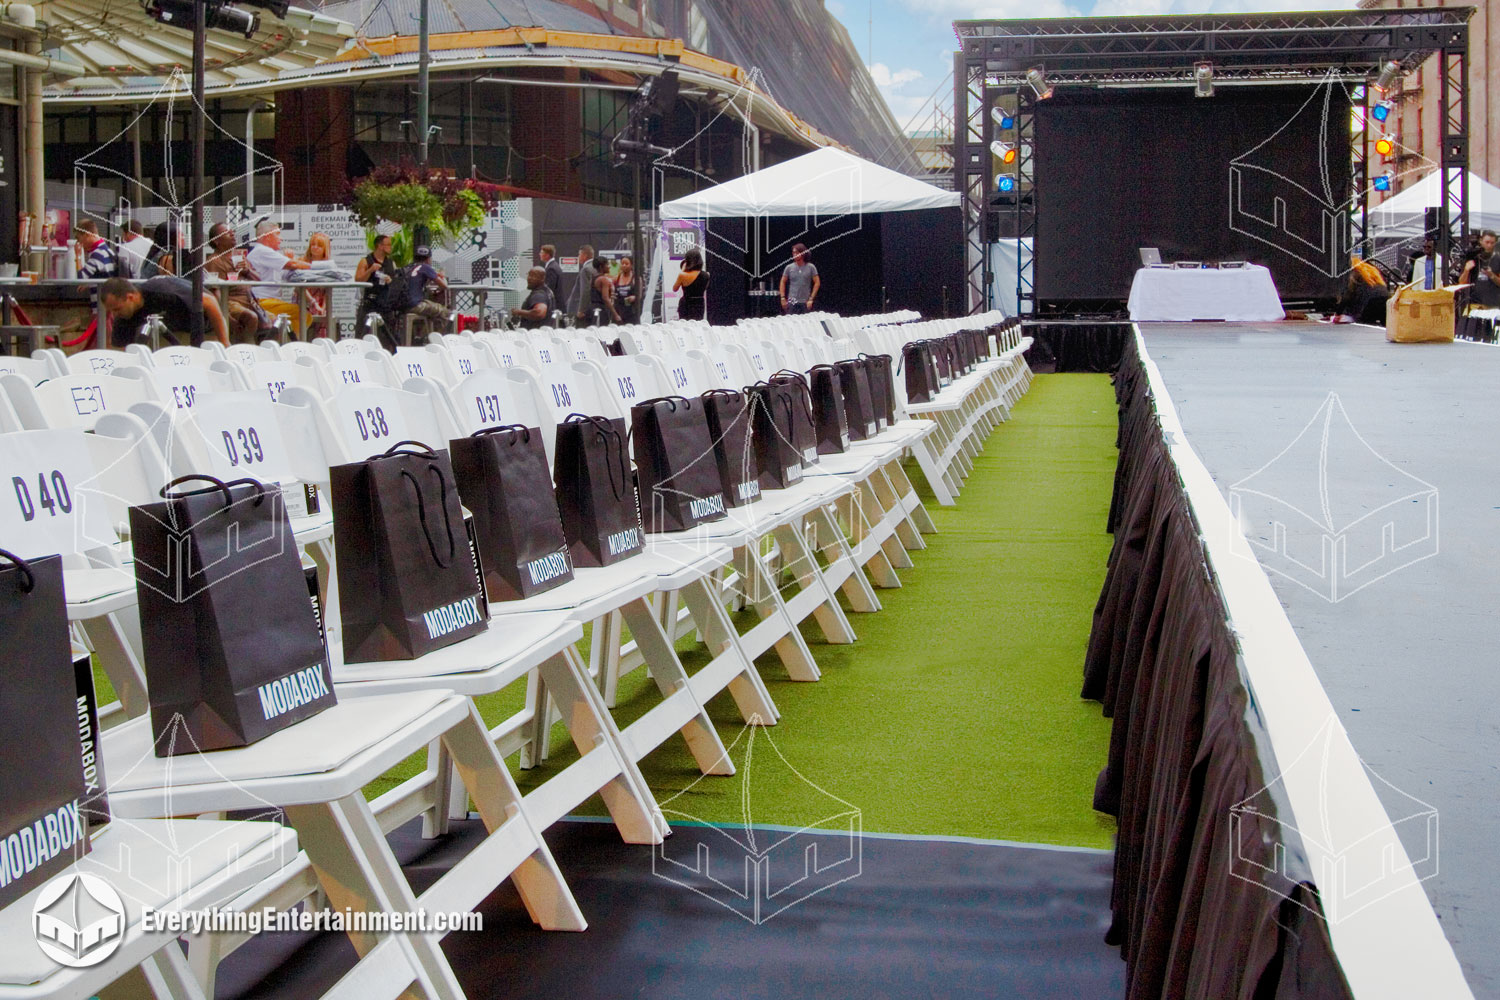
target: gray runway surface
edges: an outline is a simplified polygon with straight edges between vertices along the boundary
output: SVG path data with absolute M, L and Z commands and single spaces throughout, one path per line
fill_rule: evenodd
M 1380 329 L 1304 324 L 1142 324 L 1147 351 L 1159 366 L 1191 443 L 1227 498 L 1238 492 L 1248 536 L 1268 541 L 1266 510 L 1303 511 L 1312 517 L 1287 536 L 1301 566 L 1286 560 L 1271 581 L 1355 748 L 1369 768 L 1401 792 L 1439 810 L 1439 872 L 1424 885 L 1477 997 L 1500 997 L 1500 715 L 1500 451 L 1500 348 L 1477 344 L 1401 345 L 1386 343 Z M 1319 537 L 1345 534 L 1351 572 L 1341 593 L 1318 574 Z M 1436 545 L 1419 541 L 1431 486 L 1437 493 Z M 1389 812 L 1410 811 L 1411 800 L 1374 782 Z M 1381 546 L 1380 531 L 1388 523 L 1394 543 Z

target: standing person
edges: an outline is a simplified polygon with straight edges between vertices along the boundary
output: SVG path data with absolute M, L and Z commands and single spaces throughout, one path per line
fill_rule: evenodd
M 681 270 L 674 283 L 673 291 L 681 290 L 682 294 L 678 306 L 678 319 L 704 320 L 706 311 L 706 291 L 710 276 L 704 268 L 702 254 L 696 247 L 687 251 L 683 258 L 680 266 Z
M 405 268 L 404 300 L 394 305 L 398 313 L 414 315 L 425 320 L 432 331 L 443 331 L 446 325 L 447 314 L 442 305 L 425 297 L 428 284 L 436 284 L 444 298 L 448 293 L 448 287 L 445 277 L 432 266 L 430 247 L 420 246 L 415 249 L 412 263 Z
M 192 286 L 188 280 L 171 276 L 159 276 L 146 280 L 139 288 L 122 278 L 114 277 L 104 283 L 100 291 L 105 308 L 113 319 L 111 342 L 113 346 L 122 348 L 137 341 L 146 318 L 151 315 L 160 315 L 169 332 L 168 338 L 174 344 L 179 343 L 172 333 L 187 334 L 191 332 L 191 316 Z M 205 331 L 225 345 L 229 343 L 226 323 L 213 294 L 206 293 L 201 297 Z M 193 346 L 199 346 L 201 339 L 193 339 Z
M 594 259 L 595 252 L 593 246 L 585 243 L 578 249 L 579 271 L 579 278 L 576 288 L 576 301 L 570 303 L 576 321 L 579 326 L 587 326 L 591 294 L 590 292 L 598 275 Z
M 142 277 L 141 270 L 153 246 L 152 241 L 144 235 L 143 224 L 137 219 L 130 219 L 125 225 L 125 230 L 117 254 L 118 272 L 121 277 L 136 278 Z
M 1465 254 L 1457 284 L 1467 284 L 1476 282 L 1485 272 L 1489 261 L 1496 251 L 1497 239 L 1496 233 L 1486 229 L 1480 235 L 1477 241 Z
M 246 262 L 260 280 L 279 283 L 288 271 L 308 269 L 309 265 L 306 261 L 294 258 L 281 249 L 281 231 L 278 223 L 266 218 L 255 226 L 256 239 L 248 248 Z M 295 325 L 297 321 L 297 307 L 281 284 L 269 284 L 255 287 L 254 292 L 263 310 L 270 314 L 288 316 Z M 303 331 L 297 330 L 299 337 Z
M 108 241 L 99 236 L 96 225 L 91 219 L 84 219 L 73 226 L 83 258 L 76 270 L 80 278 L 91 279 L 105 279 L 117 276 L 119 272 L 118 262 L 114 249 Z
M 1500 252 L 1491 256 L 1484 269 L 1474 281 L 1471 296 L 1471 306 L 1488 309 L 1500 308 Z
M 614 305 L 618 323 L 633 324 L 638 323 L 638 306 L 640 295 L 640 282 L 634 271 L 632 257 L 621 257 L 619 273 L 614 282 Z
M 356 281 L 368 283 L 357 313 L 356 330 L 358 335 L 363 336 L 366 317 L 371 313 L 379 314 L 384 324 L 380 337 L 385 347 L 393 352 L 397 346 L 395 336 L 395 312 L 390 301 L 391 286 L 397 274 L 394 263 L 391 259 L 392 239 L 389 235 L 380 234 L 376 236 L 371 253 L 361 259 L 356 268 L 355 277 Z
M 621 319 L 614 303 L 615 293 L 615 284 L 607 266 L 601 266 L 596 269 L 590 293 L 587 326 L 603 326 L 620 323 Z
M 510 312 L 511 316 L 517 320 L 522 329 L 533 330 L 550 324 L 556 309 L 556 300 L 546 281 L 545 268 L 533 267 L 527 272 L 526 281 L 529 293 L 519 308 L 513 308 Z
M 249 287 L 237 285 L 229 289 L 227 299 L 228 310 L 227 323 L 235 343 L 254 343 L 262 325 L 263 315 L 257 306 Z M 240 269 L 234 258 L 236 246 L 233 230 L 227 224 L 220 222 L 210 227 L 208 241 L 212 254 L 205 263 L 205 273 L 221 280 L 232 281 L 241 278 Z
M 1431 290 L 1442 287 L 1446 277 L 1442 256 L 1436 253 L 1434 239 L 1429 236 L 1424 241 L 1421 251 L 1411 256 L 1406 280 L 1408 284 L 1419 283 L 1424 290 Z
M 790 315 L 805 314 L 813 309 L 815 299 L 821 287 L 821 281 L 816 266 L 810 262 L 806 245 L 798 242 L 793 248 L 793 261 L 786 266 L 780 280 L 780 299 L 783 312 Z
M 562 285 L 563 275 L 560 263 L 556 259 L 556 250 L 555 245 L 545 244 L 540 247 L 539 253 L 543 263 L 544 283 L 551 293 L 555 304 L 562 301 Z

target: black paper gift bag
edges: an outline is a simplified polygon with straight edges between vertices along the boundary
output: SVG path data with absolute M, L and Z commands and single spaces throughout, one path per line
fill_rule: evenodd
M 573 579 L 573 571 L 540 430 L 517 424 L 482 429 L 469 437 L 450 441 L 449 451 L 460 498 L 473 515 L 488 601 L 507 601 L 521 599 L 550 590 Z
M 908 402 L 915 403 L 929 402 L 940 392 L 940 378 L 930 341 L 920 341 L 904 345 L 902 361 Z
M 885 430 L 896 421 L 894 384 L 892 380 L 892 358 L 888 355 L 874 355 L 862 354 L 861 357 L 867 364 L 872 405 L 876 416 L 877 432 Z
M 713 443 L 715 460 L 725 501 L 730 506 L 742 506 L 753 502 L 760 497 L 759 468 L 755 449 L 752 444 L 752 400 L 748 394 L 729 389 L 714 389 L 704 393 L 701 398 Z
M 419 442 L 401 441 L 379 456 L 331 468 L 330 478 L 344 653 L 347 663 L 410 659 L 484 632 L 488 613 L 467 536 L 456 482 L 448 455 Z
M 868 362 L 862 358 L 839 361 L 835 366 L 842 395 L 850 440 L 858 441 L 874 438 L 879 431 L 872 395 Z
M 554 479 L 559 510 L 574 565 L 586 567 L 606 566 L 642 552 L 644 540 L 629 459 L 624 420 L 573 413 L 557 426 L 554 465 Z
M 643 526 L 649 532 L 679 531 L 726 517 L 726 503 L 707 417 L 702 402 L 678 395 L 641 401 L 631 408 L 631 432 Z
M 247 745 L 336 704 L 326 651 L 280 488 L 246 479 L 226 483 L 206 476 L 185 476 L 161 488 L 162 501 L 129 509 L 145 669 L 158 757 Z M 207 481 L 207 488 L 174 493 L 184 482 Z
M 802 453 L 794 439 L 794 414 L 800 412 L 800 397 L 793 382 L 785 379 L 782 383 L 760 382 L 746 389 L 746 393 L 751 412 L 751 443 L 762 489 L 783 489 L 796 485 L 804 476 Z
M 784 369 L 773 374 L 769 381 L 774 385 L 780 385 L 790 388 L 795 405 L 791 413 L 791 438 L 799 453 L 804 470 L 818 462 L 819 453 L 815 414 L 813 408 L 810 388 L 807 378 L 798 372 Z
M 838 373 L 834 365 L 815 365 L 808 373 L 809 387 L 812 404 L 816 437 L 816 447 L 819 454 L 841 454 L 848 450 L 850 436 L 843 395 Z
M 26 560 L 0 549 L 0 663 L 4 664 L 6 723 L 0 731 L 0 877 L 0 907 L 7 906 L 88 852 L 86 788 L 81 760 L 79 724 L 64 595 L 61 556 L 53 555 Z

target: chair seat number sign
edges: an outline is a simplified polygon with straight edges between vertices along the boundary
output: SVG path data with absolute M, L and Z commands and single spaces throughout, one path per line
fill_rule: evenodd
M 4 468 L 5 496 L 0 502 L 0 546 L 14 550 L 23 558 L 84 551 L 115 543 L 117 539 L 85 440 L 76 430 L 52 430 L 0 436 L 0 468 Z

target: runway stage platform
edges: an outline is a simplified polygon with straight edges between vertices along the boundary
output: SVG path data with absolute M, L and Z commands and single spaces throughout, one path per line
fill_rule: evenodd
M 1475 996 L 1500 996 L 1500 705 L 1500 347 L 1478 344 L 1400 345 L 1387 343 L 1380 328 L 1282 322 L 1271 324 L 1141 324 L 1139 329 L 1185 435 L 1245 533 L 1336 715 L 1393 822 Z M 1316 822 L 1297 810 L 1303 839 L 1317 839 Z M 1437 823 L 1399 821 L 1422 814 L 1424 805 L 1436 811 Z M 1277 743 L 1278 765 L 1289 768 L 1285 742 Z M 1261 664 L 1262 677 L 1275 676 L 1278 664 Z

